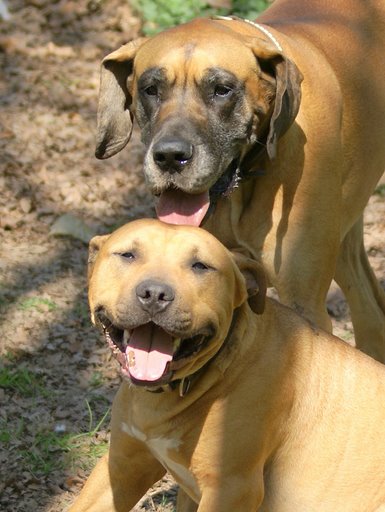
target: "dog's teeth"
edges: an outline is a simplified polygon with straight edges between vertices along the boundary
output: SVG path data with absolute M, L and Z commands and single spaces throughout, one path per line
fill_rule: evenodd
M 174 351 L 178 350 L 180 346 L 182 340 L 180 339 L 182 338 L 178 338 L 174 339 Z
M 127 347 L 128 343 L 131 333 L 129 330 L 124 330 L 123 339 L 123 344 L 124 350 Z

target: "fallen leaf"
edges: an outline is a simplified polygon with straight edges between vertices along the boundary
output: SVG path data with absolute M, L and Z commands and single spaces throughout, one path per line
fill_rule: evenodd
M 64 214 L 57 219 L 51 227 L 50 231 L 50 235 L 55 236 L 68 236 L 81 241 L 87 244 L 90 240 L 96 233 L 80 219 L 71 214 Z

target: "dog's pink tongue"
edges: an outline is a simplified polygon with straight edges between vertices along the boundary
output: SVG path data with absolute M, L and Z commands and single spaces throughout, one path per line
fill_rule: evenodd
M 144 381 L 155 381 L 161 378 L 166 370 L 167 363 L 172 360 L 173 352 L 173 339 L 165 331 L 154 324 L 150 323 L 137 328 L 133 330 L 126 351 L 129 373 L 134 379 Z
M 209 192 L 204 192 L 200 194 L 188 194 L 179 190 L 169 190 L 162 193 L 156 206 L 156 210 L 159 220 L 171 224 L 199 226 L 201 223 L 209 207 Z

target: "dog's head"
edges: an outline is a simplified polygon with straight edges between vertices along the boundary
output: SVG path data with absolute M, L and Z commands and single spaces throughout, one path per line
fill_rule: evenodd
M 133 117 L 138 121 L 147 150 L 145 161 L 145 174 L 152 193 L 161 197 L 157 208 L 159 218 L 171 223 L 199 225 L 208 209 L 210 191 L 226 191 L 242 158 L 247 157 L 254 146 L 265 147 L 269 158 L 275 157 L 277 141 L 294 121 L 299 108 L 301 74 L 292 62 L 270 42 L 264 40 L 262 34 L 241 21 L 224 21 L 200 19 L 169 30 L 148 39 L 143 38 L 130 42 L 106 57 L 102 65 L 98 120 L 98 136 L 96 156 L 100 158 L 110 157 L 122 149 L 130 139 Z
M 265 291 L 264 279 L 259 266 L 240 255 L 234 256 L 210 234 L 202 229 L 189 226 L 175 226 L 155 220 L 138 220 L 124 226 L 109 236 L 95 237 L 90 244 L 89 271 L 89 299 L 92 317 L 95 324 L 102 328 L 109 344 L 121 365 L 123 374 L 135 384 L 156 387 L 192 374 L 204 366 L 220 349 L 230 330 L 234 310 L 249 300 L 253 310 L 262 313 Z

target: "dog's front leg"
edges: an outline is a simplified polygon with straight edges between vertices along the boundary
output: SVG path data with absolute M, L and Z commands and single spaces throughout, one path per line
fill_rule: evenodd
M 234 499 L 226 500 L 216 497 L 208 497 L 203 496 L 198 507 L 197 512 L 234 512 L 238 511 L 247 512 L 259 512 L 262 501 L 254 497 L 248 496 L 237 497 Z
M 185 492 L 182 488 L 179 488 L 177 497 L 176 512 L 197 512 L 198 510 L 198 506 Z
M 131 438 L 122 445 L 114 443 L 114 447 L 98 463 L 73 506 L 69 510 L 69 512 L 129 512 L 150 487 L 165 474 L 165 469 L 152 455 L 143 443 Z
M 227 481 L 218 488 L 204 488 L 201 500 L 197 512 L 233 512 L 237 511 L 248 512 L 256 512 L 259 510 L 263 500 L 264 492 L 262 480 L 257 482 L 244 475 L 239 475 L 237 478 L 233 477 L 231 482 Z

